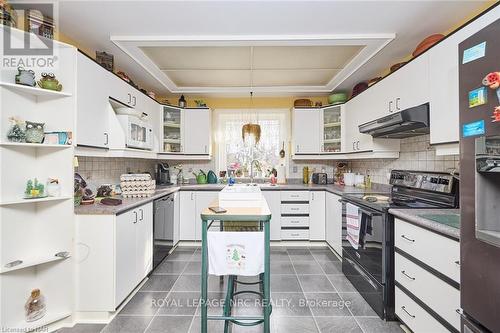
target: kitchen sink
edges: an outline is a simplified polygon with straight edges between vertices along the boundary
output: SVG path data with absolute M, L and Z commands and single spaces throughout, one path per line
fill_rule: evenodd
M 262 197 L 262 194 L 259 186 L 254 185 L 250 184 L 237 184 L 230 186 L 225 186 L 219 193 L 219 201 L 260 201 Z

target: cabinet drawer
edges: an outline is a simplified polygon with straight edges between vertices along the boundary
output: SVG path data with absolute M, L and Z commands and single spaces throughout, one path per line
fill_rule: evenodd
M 430 333 L 428 332 L 437 333 L 449 333 L 449 331 L 421 307 L 396 286 L 395 289 L 395 311 L 397 316 L 415 333 Z
M 281 214 L 308 214 L 309 212 L 309 204 L 303 204 L 295 203 L 293 204 L 281 204 Z
M 411 224 L 398 219 L 395 219 L 395 246 L 400 249 L 454 280 L 460 283 L 460 255 L 459 242 L 453 240 Z
M 395 260 L 395 279 L 398 282 L 458 330 L 460 330 L 460 316 L 456 311 L 460 306 L 460 292 L 455 288 L 406 258 L 396 253 Z
M 309 201 L 309 192 L 307 191 L 281 191 L 280 193 L 281 197 L 281 201 Z
M 284 240 L 308 240 L 309 238 L 309 230 L 281 230 L 281 239 Z
M 281 217 L 281 226 L 284 227 L 308 227 L 309 225 L 309 217 Z

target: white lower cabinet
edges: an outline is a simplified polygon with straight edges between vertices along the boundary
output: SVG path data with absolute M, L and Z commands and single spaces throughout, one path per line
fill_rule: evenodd
M 310 191 L 309 208 L 309 239 L 317 241 L 325 241 L 325 191 Z
M 280 191 L 263 191 L 262 193 L 267 202 L 268 205 L 271 212 L 270 231 L 270 239 L 273 241 L 277 241 L 281 240 L 281 229 L 280 212 L 281 206 Z
M 195 215 L 194 220 L 195 226 L 194 224 L 195 234 L 195 240 L 201 241 L 201 229 L 202 231 L 201 213 L 204 209 L 210 206 L 216 199 L 217 201 L 219 191 L 197 191 L 194 196 L 195 198 Z
M 447 329 L 434 318 L 407 295 L 397 287 L 395 287 L 395 311 L 397 316 L 415 333 L 449 333 L 449 330 Z
M 153 203 L 148 203 L 118 215 L 77 215 L 76 222 L 76 256 L 81 259 L 77 261 L 76 272 L 78 282 L 77 287 L 77 301 L 76 310 L 84 312 L 98 312 L 102 311 L 113 312 L 148 274 L 152 268 L 153 222 Z
M 325 206 L 326 215 L 325 217 L 326 239 L 327 243 L 336 251 L 338 255 L 342 256 L 342 204 L 339 200 L 342 198 L 339 196 L 328 192 L 326 193 Z
M 396 292 L 395 298 L 397 315 L 414 333 L 460 331 L 461 318 L 460 313 L 459 259 L 460 253 L 458 241 L 449 238 L 399 219 L 395 219 L 395 270 Z
M 196 210 L 195 191 L 179 191 L 180 198 L 179 209 L 179 228 L 180 240 L 184 241 L 189 240 L 196 240 L 196 225 L 195 214 Z

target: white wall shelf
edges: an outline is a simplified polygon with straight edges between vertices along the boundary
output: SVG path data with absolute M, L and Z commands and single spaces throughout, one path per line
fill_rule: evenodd
M 17 147 L 24 148 L 29 148 L 27 147 L 34 148 L 38 148 L 57 149 L 65 149 L 70 148 L 73 146 L 71 145 L 51 144 L 35 143 L 28 143 L 8 142 L 0 142 L 0 146 L 4 147 L 8 147 L 17 148 Z
M 0 202 L 0 206 L 16 205 L 23 204 L 29 204 L 47 202 L 56 201 L 60 201 L 64 200 L 73 199 L 73 197 L 71 196 L 61 196 L 59 197 L 49 197 L 34 199 L 21 199 L 2 202 Z
M 42 96 L 65 97 L 69 97 L 73 95 L 70 93 L 65 92 L 61 91 L 57 91 L 35 87 L 27 86 L 13 83 L 1 82 L 0 81 L 0 85 L 9 89 L 37 96 Z
M 64 260 L 65 260 L 71 257 L 70 256 L 66 257 L 60 257 L 53 255 L 51 256 L 38 258 L 32 260 L 24 261 L 19 265 L 8 268 L 4 266 L 0 268 L 0 274 L 2 274 L 10 272 L 35 266 L 41 265 L 52 262 Z

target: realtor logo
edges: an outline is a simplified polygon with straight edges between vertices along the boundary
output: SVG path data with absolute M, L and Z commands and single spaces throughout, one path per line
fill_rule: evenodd
M 16 27 L 14 28 L 7 24 L 3 26 L 2 33 L 2 67 L 8 69 L 14 69 L 21 67 L 28 69 L 49 70 L 54 69 L 57 58 L 54 48 L 54 19 L 56 16 L 56 4 L 53 2 L 27 2 L 9 1 L 12 9 L 9 15 L 11 25 Z

